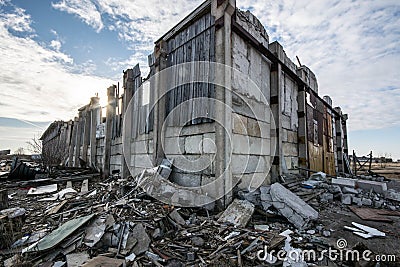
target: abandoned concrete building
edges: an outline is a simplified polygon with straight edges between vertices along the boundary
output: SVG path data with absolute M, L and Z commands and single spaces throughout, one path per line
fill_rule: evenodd
M 298 66 L 288 58 L 281 44 L 277 41 L 271 42 L 264 27 L 253 14 L 238 9 L 234 0 L 210 0 L 205 2 L 155 42 L 154 51 L 148 58 L 150 69 L 148 77 L 142 77 L 139 65 L 124 71 L 122 87 L 114 85 L 107 88 L 108 100 L 106 111 L 100 106 L 98 97 L 93 97 L 88 104 L 79 109 L 79 115 L 73 120 L 66 122 L 57 121 L 50 125 L 41 138 L 44 152 L 56 150 L 63 155 L 58 162 L 72 167 L 82 166 L 93 167 L 108 175 L 118 169 L 123 176 L 139 174 L 144 169 L 159 165 L 164 158 L 172 159 L 174 167 L 169 178 L 172 182 L 193 188 L 208 183 L 217 177 L 223 177 L 224 184 L 235 185 L 242 188 L 252 187 L 255 179 L 261 184 L 269 184 L 279 180 L 280 175 L 303 173 L 308 169 L 334 175 L 347 172 L 347 115 L 338 107 L 334 107 L 329 96 L 319 97 L 317 79 L 313 72 L 305 65 Z M 171 72 L 162 76 L 163 71 L 184 63 L 194 63 Z M 191 80 L 194 74 L 204 78 L 200 82 Z M 202 162 L 199 158 L 205 159 L 209 164 L 202 169 Z M 217 105 L 212 99 L 224 104 Z M 198 98 L 201 102 L 190 102 Z M 217 66 L 225 66 L 222 70 Z

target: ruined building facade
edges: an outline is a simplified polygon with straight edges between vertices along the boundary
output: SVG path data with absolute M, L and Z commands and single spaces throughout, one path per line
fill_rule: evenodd
M 123 72 L 123 87 L 112 86 L 107 89 L 108 97 L 107 113 L 103 114 L 97 97 L 92 98 L 90 103 L 79 110 L 79 116 L 56 127 L 51 126 L 42 137 L 44 150 L 56 142 L 64 142 L 64 163 L 70 166 L 86 165 L 97 168 L 107 175 L 118 169 L 124 176 L 138 174 L 144 169 L 159 165 L 164 157 L 173 160 L 174 168 L 169 179 L 177 184 L 194 187 L 206 184 L 221 176 L 223 184 L 207 189 L 210 196 L 219 195 L 217 191 L 226 190 L 225 196 L 231 187 L 250 187 L 278 181 L 280 175 L 291 173 L 304 173 L 304 168 L 334 174 L 347 172 L 347 144 L 346 115 L 337 107 L 332 107 L 332 100 L 327 96 L 318 96 L 318 84 L 314 73 L 306 66 L 296 66 L 287 56 L 282 46 L 276 41 L 270 43 L 267 32 L 257 18 L 249 12 L 237 10 L 235 0 L 211 0 L 205 2 L 155 42 L 154 51 L 149 57 L 150 74 L 144 78 L 138 65 Z M 194 82 L 189 79 L 193 75 L 202 77 L 202 81 Z M 180 63 L 202 62 L 180 68 Z M 163 75 L 163 71 L 176 67 L 174 71 Z M 219 68 L 219 64 L 233 68 Z

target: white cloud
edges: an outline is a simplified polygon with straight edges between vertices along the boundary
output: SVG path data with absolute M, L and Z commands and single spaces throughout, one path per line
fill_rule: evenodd
M 51 47 L 57 51 L 59 51 L 61 47 L 61 42 L 57 40 L 52 40 L 50 43 L 50 47 Z
M 98 10 L 95 4 L 88 0 L 63 0 L 57 3 L 52 3 L 52 6 L 56 9 L 72 14 L 76 15 L 86 23 L 92 27 L 98 32 L 104 27 L 101 16 L 101 14 Z
M 25 13 L 25 10 L 21 8 L 15 8 L 14 13 L 4 13 L 0 14 L 0 19 L 5 22 L 6 22 L 4 26 L 5 28 L 18 32 L 34 32 L 33 28 L 31 26 L 31 16 Z M 0 6 L 6 3 L 5 2 L 1 3 L 0 2 Z
M 11 24 L 18 29 L 23 25 L 25 29 L 30 29 L 31 19 L 23 13 L 21 17 L 26 21 L 21 21 L 13 15 L 0 16 L 0 63 L 0 84 L 2 89 L 0 93 L 0 107 L 2 116 L 39 121 L 48 121 L 56 119 L 68 120 L 76 115 L 78 108 L 88 103 L 91 97 L 97 92 L 104 97 L 106 89 L 114 81 L 77 71 L 78 66 L 74 64 L 73 59 L 68 55 L 40 44 L 30 37 L 16 37 L 9 32 Z M 60 44 L 53 43 L 53 48 L 58 48 Z M 87 62 L 86 66 L 93 65 L 93 62 Z M 16 19 L 18 23 L 14 22 L 10 19 Z

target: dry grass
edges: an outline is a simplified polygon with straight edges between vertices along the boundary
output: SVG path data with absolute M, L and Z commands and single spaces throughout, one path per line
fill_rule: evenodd
M 371 167 L 372 171 L 379 174 L 391 179 L 393 179 L 400 180 L 400 163 L 396 162 L 397 163 L 373 163 Z

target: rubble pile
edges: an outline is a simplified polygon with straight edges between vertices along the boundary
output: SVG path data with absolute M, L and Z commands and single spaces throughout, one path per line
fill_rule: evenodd
M 314 249 L 319 252 L 332 246 L 332 237 L 337 233 L 322 223 L 321 213 L 325 210 L 349 209 L 351 213 L 367 220 L 371 219 L 364 206 L 372 209 L 377 201 L 381 201 L 380 214 L 372 213 L 383 222 L 389 222 L 398 210 L 397 191 L 388 189 L 382 191 L 383 186 L 375 183 L 367 185 L 355 179 L 334 178 L 330 181 L 324 176 L 310 188 L 308 181 L 301 179 L 288 181 L 283 184 L 275 183 L 270 186 L 264 186 L 252 192 L 239 191 L 231 204 L 224 210 L 200 208 L 181 208 L 163 203 L 147 195 L 139 185 L 139 177 L 122 178 L 117 175 L 102 180 L 99 174 L 84 169 L 71 169 L 54 171 L 51 178 L 42 176 L 37 179 L 25 181 L 2 180 L 2 210 L 0 214 L 0 233 L 1 241 L 0 260 L 6 266 L 229 266 L 259 266 L 280 262 L 277 258 L 263 250 L 282 250 L 288 253 L 292 250 Z M 384 228 L 377 229 L 355 222 L 340 227 L 347 233 L 354 232 L 354 237 L 364 239 L 389 238 L 390 233 Z M 320 265 L 328 265 L 331 261 L 324 256 L 320 259 L 306 262 L 299 258 L 295 266 Z M 294 266 L 289 258 L 279 263 L 285 266 Z M 351 205 L 356 200 L 358 205 Z

